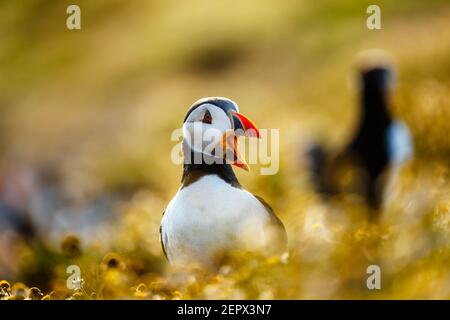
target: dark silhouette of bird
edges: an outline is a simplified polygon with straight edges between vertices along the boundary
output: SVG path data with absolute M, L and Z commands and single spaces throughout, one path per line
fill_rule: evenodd
M 392 87 L 392 68 L 385 58 L 381 61 L 362 67 L 359 72 L 359 98 L 360 112 L 359 121 L 352 138 L 343 150 L 334 155 L 330 155 L 319 144 L 312 144 L 307 152 L 313 181 L 317 191 L 327 195 L 334 195 L 344 192 L 348 192 L 360 194 L 368 205 L 377 212 L 383 201 L 383 191 L 392 168 L 397 166 L 411 157 L 413 149 L 409 131 L 406 125 L 401 121 L 394 119 L 391 113 L 389 102 L 389 97 Z
M 184 164 L 181 187 L 168 205 L 163 216 L 160 229 L 163 250 L 170 262 L 174 264 L 194 263 L 213 267 L 222 254 L 230 250 L 246 250 L 274 254 L 283 253 L 286 248 L 287 237 L 284 227 L 270 206 L 261 198 L 247 191 L 240 185 L 231 165 L 248 170 L 248 166 L 237 151 L 237 135 L 259 137 L 259 131 L 251 121 L 240 113 L 236 103 L 226 98 L 206 98 L 198 101 L 190 108 L 184 120 L 183 129 L 184 135 L 183 144 Z M 206 137 L 217 136 L 213 142 Z M 207 148 L 214 145 L 213 150 Z

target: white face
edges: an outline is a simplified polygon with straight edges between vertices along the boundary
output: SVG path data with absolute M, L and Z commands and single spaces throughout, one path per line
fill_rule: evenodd
M 183 131 L 184 139 L 193 151 L 209 155 L 213 149 L 221 149 L 222 140 L 225 133 L 233 129 L 229 116 L 220 108 L 210 103 L 205 103 L 190 113 L 183 126 Z

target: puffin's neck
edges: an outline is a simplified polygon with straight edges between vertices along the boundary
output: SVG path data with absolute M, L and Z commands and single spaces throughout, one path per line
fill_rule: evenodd
M 365 88 L 362 93 L 361 99 L 362 109 L 363 122 L 374 124 L 378 126 L 388 126 L 391 121 L 391 116 L 389 110 L 386 93 L 378 88 Z
M 193 151 L 189 150 L 191 156 L 190 159 L 191 159 L 190 163 L 184 163 L 182 179 L 182 188 L 183 188 L 196 181 L 203 176 L 208 175 L 216 175 L 223 180 L 233 186 L 240 188 L 241 186 L 238 181 L 237 177 L 236 177 L 230 164 L 224 163 L 225 164 L 213 163 L 209 164 L 204 162 L 204 154 L 201 158 L 197 153 L 197 160 L 201 160 L 201 162 L 193 164 L 194 160 L 195 153 Z
M 203 176 L 208 175 L 216 175 L 223 180 L 231 185 L 235 187 L 241 187 L 231 167 L 231 165 L 227 164 L 203 164 L 184 164 L 182 180 L 182 187 L 185 187 L 194 182 Z
M 352 143 L 353 147 L 358 147 L 372 143 L 374 139 L 379 141 L 380 139 L 384 141 L 385 130 L 388 128 L 392 121 L 392 119 L 388 108 L 388 104 L 386 94 L 381 90 L 374 88 L 364 88 L 361 94 L 361 119 L 354 139 Z

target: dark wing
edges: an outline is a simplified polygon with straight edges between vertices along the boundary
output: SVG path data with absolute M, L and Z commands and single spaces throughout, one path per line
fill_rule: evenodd
M 264 206 L 268 213 L 270 218 L 270 226 L 273 233 L 274 248 L 277 253 L 284 253 L 287 249 L 287 234 L 284 226 L 282 222 L 275 213 L 271 206 L 262 198 L 258 196 L 254 195 L 257 200 Z
M 162 232 L 162 226 L 161 224 L 159 229 L 160 233 L 160 239 L 162 250 L 166 258 L 168 259 L 167 253 L 165 247 L 165 243 L 164 238 Z M 163 214 L 163 216 L 165 212 L 164 210 Z

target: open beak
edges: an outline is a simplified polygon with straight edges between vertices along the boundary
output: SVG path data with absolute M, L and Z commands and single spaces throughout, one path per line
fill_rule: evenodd
M 245 116 L 237 112 L 231 112 L 231 116 L 234 130 L 237 135 L 242 135 L 250 137 L 255 137 L 259 138 L 260 136 L 259 130 L 257 128 L 252 121 Z
M 233 132 L 228 132 L 224 134 L 223 139 L 223 144 L 225 149 L 225 153 L 229 149 L 232 153 L 233 159 L 232 164 L 237 167 L 249 171 L 249 167 L 244 158 L 240 154 L 238 150 L 238 137 L 239 135 L 243 136 L 260 138 L 260 134 L 259 131 L 252 121 L 245 116 L 237 112 L 231 112 L 231 118 L 233 125 Z

